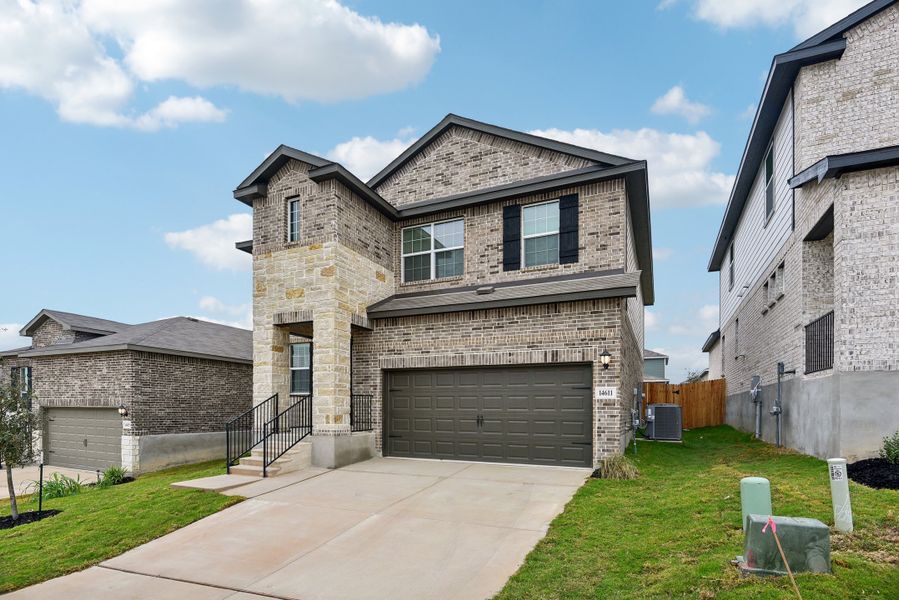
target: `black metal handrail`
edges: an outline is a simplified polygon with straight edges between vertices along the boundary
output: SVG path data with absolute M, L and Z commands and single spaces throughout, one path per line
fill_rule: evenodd
M 812 373 L 833 368 L 834 352 L 834 312 L 830 311 L 811 322 L 805 328 L 805 373 Z
M 239 415 L 225 425 L 226 437 L 226 469 L 230 474 L 230 467 L 234 465 L 247 453 L 264 439 L 264 425 L 270 421 L 278 412 L 278 393 Z
M 297 399 L 284 410 L 265 423 L 263 434 L 263 477 L 267 477 L 268 467 L 295 445 L 312 432 L 312 395 L 291 396 L 291 400 Z
M 351 432 L 369 431 L 373 431 L 373 411 L 372 407 L 373 401 L 373 395 L 369 394 L 351 394 L 350 410 Z

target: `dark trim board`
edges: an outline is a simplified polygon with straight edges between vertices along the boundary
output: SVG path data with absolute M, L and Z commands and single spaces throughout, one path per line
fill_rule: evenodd
M 899 146 L 891 146 L 845 154 L 830 155 L 813 164 L 789 180 L 790 187 L 794 189 L 802 187 L 812 181 L 819 183 L 828 178 L 839 178 L 845 173 L 868 170 L 899 165 Z

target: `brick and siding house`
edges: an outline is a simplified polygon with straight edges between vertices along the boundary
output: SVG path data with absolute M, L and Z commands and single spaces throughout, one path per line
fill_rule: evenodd
M 727 422 L 747 431 L 754 429 L 754 410 L 748 393 L 753 375 L 761 377 L 763 410 L 762 437 L 770 442 L 775 436 L 775 418 L 769 414 L 775 400 L 778 362 L 784 363 L 783 387 L 783 444 L 819 457 L 845 456 L 851 459 L 875 454 L 884 436 L 899 429 L 899 199 L 899 3 L 881 0 L 871 3 L 785 53 L 775 56 L 708 268 L 720 272 L 720 328 L 709 337 L 703 349 L 710 354 L 710 370 L 728 379 Z
M 251 331 L 180 317 L 134 325 L 65 312 L 44 309 L 19 332 L 32 339 L 30 346 L 0 352 L 0 378 L 15 378 L 32 391 L 41 426 L 34 439 L 39 458 L 48 465 L 93 469 L 121 466 L 136 474 L 179 464 L 220 458 L 224 453 L 224 423 L 252 407 L 252 336 Z
M 365 184 L 339 164 L 282 145 L 237 187 L 233 196 L 253 208 L 253 238 L 237 247 L 253 254 L 254 402 L 259 405 L 278 393 L 280 408 L 309 393 L 312 400 L 311 462 L 329 468 L 375 455 L 587 466 L 622 450 L 629 436 L 630 411 L 642 381 L 643 309 L 653 301 L 649 203 L 645 163 L 449 115 Z

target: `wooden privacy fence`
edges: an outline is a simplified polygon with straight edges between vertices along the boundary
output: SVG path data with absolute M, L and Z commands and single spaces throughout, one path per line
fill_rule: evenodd
M 645 417 L 645 406 L 649 404 L 679 404 L 682 408 L 683 429 L 688 429 L 725 424 L 725 408 L 726 386 L 724 378 L 712 380 L 681 384 L 655 383 L 644 383 L 644 389 L 643 416 Z

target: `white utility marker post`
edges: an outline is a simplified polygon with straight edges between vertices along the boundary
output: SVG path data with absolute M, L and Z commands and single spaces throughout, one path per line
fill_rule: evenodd
M 830 479 L 835 529 L 842 533 L 850 533 L 854 530 L 848 484 L 847 463 L 846 459 L 840 458 L 833 458 L 827 460 Z

